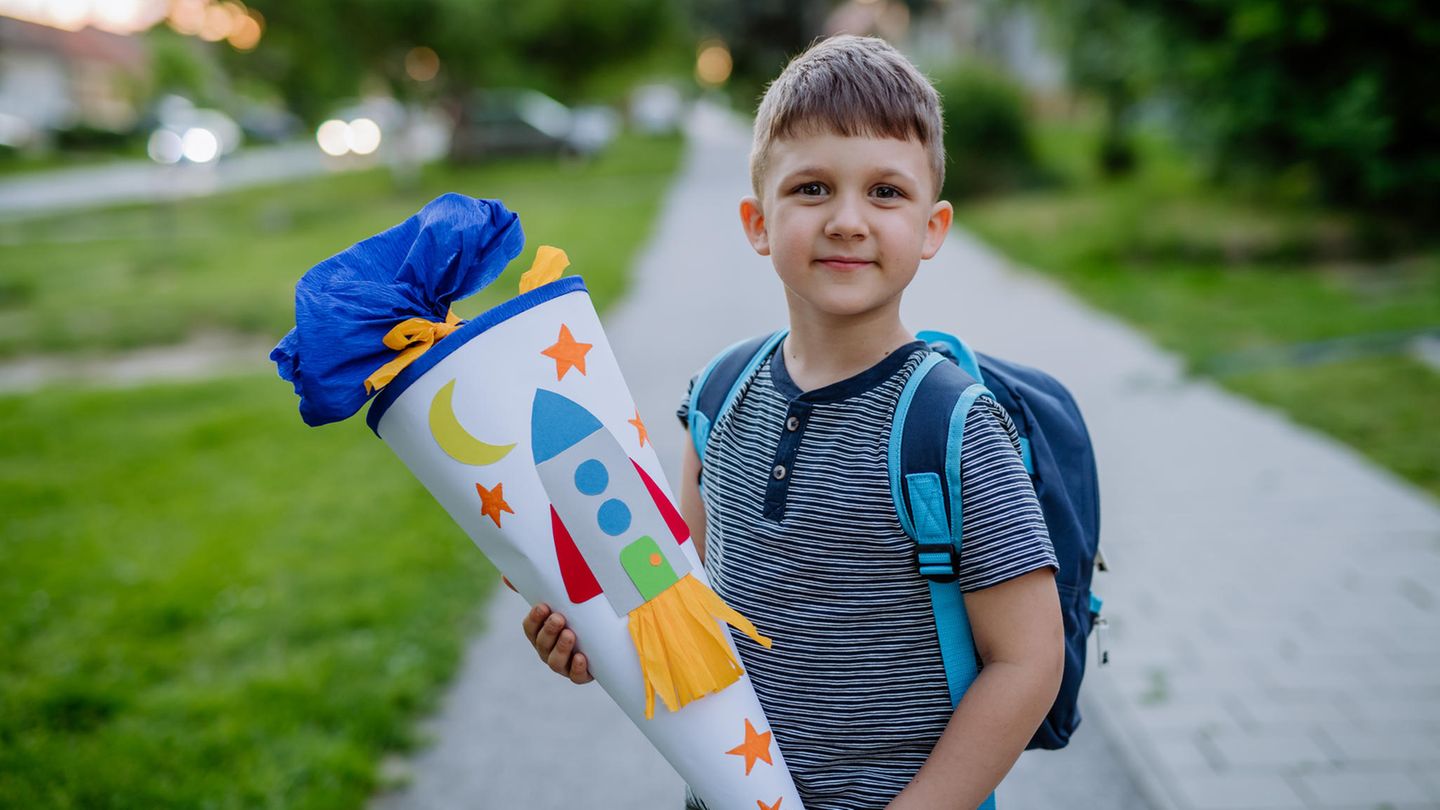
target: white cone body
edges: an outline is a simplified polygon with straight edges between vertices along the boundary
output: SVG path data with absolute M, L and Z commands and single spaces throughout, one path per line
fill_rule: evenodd
M 531 419 L 537 390 L 544 389 L 569 399 L 596 417 L 626 456 L 646 471 L 673 505 L 674 501 L 651 443 L 641 444 L 636 408 L 586 290 L 576 289 L 546 300 L 469 337 L 460 330 L 430 350 L 448 353 L 396 395 L 377 422 L 377 432 L 528 602 L 546 602 L 565 615 L 597 681 L 712 810 L 752 810 L 779 805 L 784 810 L 802 810 L 801 802 L 773 735 L 768 748 L 773 764 L 753 759 L 747 776 L 745 756 L 727 753 L 746 741 L 746 720 L 760 733 L 771 731 L 747 674 L 723 690 L 690 703 L 672 713 L 657 697 L 652 720 L 645 717 L 646 690 L 625 615 L 604 594 L 577 604 L 571 602 L 559 568 L 551 514 L 552 499 L 536 466 Z M 484 443 L 516 446 L 500 460 L 484 465 L 463 464 L 441 448 L 430 426 L 432 401 L 453 380 L 452 411 L 465 433 Z M 701 581 L 707 582 L 692 539 L 676 548 L 674 535 L 663 530 L 655 539 L 667 545 L 664 556 Z M 563 324 L 575 342 L 593 344 L 584 356 L 584 373 L 541 353 L 558 342 Z M 500 526 L 483 513 L 477 483 L 489 490 L 503 484 L 503 498 L 513 512 L 500 512 Z M 562 518 L 570 528 L 575 519 L 560 508 Z M 558 478 L 547 475 L 552 489 Z

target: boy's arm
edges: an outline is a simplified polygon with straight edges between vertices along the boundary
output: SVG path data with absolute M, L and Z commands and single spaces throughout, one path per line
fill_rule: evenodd
M 702 562 L 705 554 L 705 536 L 707 521 L 704 505 L 699 490 L 699 481 L 701 469 L 701 462 L 694 446 L 687 436 L 682 463 L 682 469 L 680 485 L 680 512 L 690 530 L 692 541 Z
M 932 753 L 911 782 L 888 806 L 894 810 L 945 808 L 973 810 L 998 786 L 1025 748 L 1052 705 L 1059 688 L 1064 666 L 1063 626 L 1052 568 L 1041 568 L 999 584 L 963 595 L 977 651 L 984 665 L 977 678 L 964 695 Z

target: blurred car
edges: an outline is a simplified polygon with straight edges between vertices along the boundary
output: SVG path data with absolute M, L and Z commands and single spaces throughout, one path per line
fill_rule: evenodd
M 211 163 L 236 150 L 244 140 L 242 130 L 235 120 L 219 110 L 196 107 L 188 98 L 169 94 L 158 101 L 153 112 L 153 128 L 147 144 L 147 152 L 154 161 L 165 164 L 173 164 L 182 162 L 200 164 Z
M 276 143 L 289 140 L 300 134 L 305 129 L 299 117 L 275 103 L 246 103 L 238 117 L 238 122 L 244 135 L 248 141 L 259 143 Z
M 679 129 L 685 110 L 685 102 L 682 93 L 672 85 L 659 83 L 641 85 L 631 92 L 629 102 L 629 115 L 632 125 L 641 133 L 655 135 L 675 133 Z
M 526 89 L 494 89 L 473 92 L 461 107 L 451 141 L 450 158 L 458 162 L 469 162 L 514 155 L 560 155 L 587 156 L 600 151 L 614 138 L 619 126 L 617 116 L 605 107 L 587 107 L 574 110 L 538 91 Z

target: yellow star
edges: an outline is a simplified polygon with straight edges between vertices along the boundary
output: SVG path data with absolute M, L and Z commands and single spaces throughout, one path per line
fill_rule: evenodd
M 633 425 L 637 429 L 639 438 L 639 444 L 643 447 L 648 439 L 648 432 L 640 416 L 637 408 L 634 420 L 627 420 L 629 424 Z
M 586 375 L 585 360 L 586 353 L 592 348 L 593 344 L 581 343 L 574 340 L 567 325 L 562 324 L 557 342 L 543 351 L 543 355 L 553 358 L 556 362 L 557 381 L 562 379 L 572 367 L 578 369 L 582 375 Z
M 515 513 L 503 497 L 503 483 L 497 483 L 493 490 L 486 488 L 477 482 L 476 488 L 481 500 L 482 506 L 481 512 L 492 519 L 497 527 L 501 527 L 501 512 Z
M 757 800 L 757 804 L 760 810 L 780 810 L 781 804 L 783 797 L 781 797 L 776 799 L 774 805 L 769 805 L 760 800 Z
M 742 744 L 726 752 L 728 754 L 743 756 L 745 760 L 745 772 L 748 777 L 757 759 L 773 765 L 770 750 L 772 732 L 757 733 L 750 720 L 745 718 L 745 739 Z

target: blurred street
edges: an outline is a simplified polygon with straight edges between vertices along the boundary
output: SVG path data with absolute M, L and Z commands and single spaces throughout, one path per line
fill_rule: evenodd
M 53 170 L 0 179 L 0 220 L 15 220 L 67 211 L 77 211 L 131 203 L 156 203 L 237 190 L 254 186 L 301 179 L 331 172 L 341 172 L 373 167 L 372 161 L 336 160 L 328 158 L 309 141 L 245 149 L 215 164 L 190 164 L 164 165 L 143 159 Z

